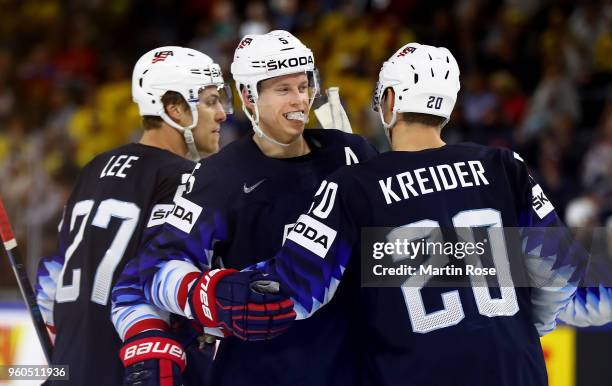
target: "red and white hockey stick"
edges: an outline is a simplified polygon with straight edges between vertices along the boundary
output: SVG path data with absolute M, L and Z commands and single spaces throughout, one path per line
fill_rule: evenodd
M 2 200 L 0 197 L 0 235 L 4 244 L 5 249 L 22 295 L 27 306 L 44 353 L 48 363 L 51 364 L 51 356 L 53 346 L 40 310 L 38 306 L 35 293 L 29 279 L 22 259 L 18 249 L 16 240 L 13 234 L 5 208 Z

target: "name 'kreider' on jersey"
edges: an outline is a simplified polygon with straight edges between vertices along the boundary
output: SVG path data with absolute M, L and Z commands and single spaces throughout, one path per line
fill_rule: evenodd
M 257 269 L 278 275 L 284 288 L 294 299 L 299 319 L 310 317 L 343 292 L 343 300 L 352 301 L 351 309 L 359 315 L 360 328 L 363 332 L 361 378 L 368 385 L 397 386 L 401 385 L 542 386 L 547 385 L 546 370 L 539 337 L 553 329 L 558 312 L 570 301 L 587 264 L 588 255 L 573 239 L 557 218 L 553 207 L 537 184 L 532 180 L 519 156 L 507 150 L 489 148 L 472 144 L 459 144 L 413 152 L 396 151 L 385 153 L 353 167 L 339 170 L 323 182 L 309 211 L 301 215 L 296 226 L 275 258 L 255 265 Z M 555 283 L 553 288 L 520 286 L 492 289 L 485 287 L 442 288 L 432 286 L 360 287 L 361 259 L 372 258 L 371 254 L 361 256 L 362 227 L 426 227 L 457 230 L 493 227 L 519 227 L 521 242 L 506 244 L 502 251 L 515 261 L 524 262 L 528 277 L 539 283 Z
M 194 163 L 168 151 L 136 143 L 123 146 L 97 156 L 82 171 L 65 208 L 59 235 L 59 247 L 57 253 L 40 261 L 37 284 L 37 299 L 46 323 L 56 328 L 56 338 L 52 358 L 53 364 L 70 365 L 70 381 L 56 381 L 63 385 L 114 385 L 123 382 L 124 368 L 119 359 L 118 353 L 122 344 L 110 320 L 110 296 L 112 287 L 127 261 L 133 257 L 148 233 L 163 223 L 172 207 L 172 199 L 183 173 L 189 173 L 193 168 Z M 146 318 L 148 313 L 142 313 L 141 317 Z
M 334 130 L 308 129 L 303 133 L 311 151 L 306 155 L 285 159 L 276 159 L 264 156 L 250 136 L 230 144 L 216 154 L 204 160 L 194 172 L 191 184 L 175 201 L 176 207 L 161 231 L 140 255 L 140 277 L 148 299 L 155 305 L 168 311 L 187 316 L 184 308 L 185 294 L 179 294 L 180 282 L 185 276 L 195 271 L 222 264 L 226 267 L 242 269 L 274 254 L 280 247 L 293 227 L 298 215 L 307 209 L 316 190 L 324 178 L 340 167 L 365 161 L 375 155 L 376 151 L 361 137 Z M 287 334 L 271 341 L 246 343 L 233 338 L 223 339 L 213 365 L 211 385 L 299 385 L 354 384 L 356 371 L 350 358 L 358 341 L 348 339 L 349 318 L 339 299 L 337 306 L 332 306 L 310 320 L 297 322 Z M 134 286 L 122 281 L 113 293 L 113 299 L 118 306 L 114 322 L 122 336 L 131 326 L 129 319 L 139 304 L 132 296 Z

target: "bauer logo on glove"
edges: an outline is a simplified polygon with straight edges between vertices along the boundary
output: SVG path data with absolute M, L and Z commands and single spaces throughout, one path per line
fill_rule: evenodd
M 217 269 L 205 272 L 197 279 L 191 289 L 188 297 L 189 305 L 193 317 L 205 327 L 211 328 L 220 327 L 240 339 L 245 340 L 264 340 L 271 339 L 285 332 L 297 315 L 293 310 L 293 302 L 279 293 L 280 285 L 274 277 L 263 274 L 257 271 L 240 272 L 232 269 Z

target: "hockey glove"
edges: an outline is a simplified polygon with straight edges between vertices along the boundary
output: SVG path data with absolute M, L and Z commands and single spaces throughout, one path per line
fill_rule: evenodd
M 182 375 L 186 365 L 186 356 L 182 346 L 167 333 L 156 330 L 141 333 L 127 340 L 120 352 L 120 357 L 125 367 L 124 386 L 183 386 Z
M 296 314 L 293 310 L 293 302 L 286 297 L 279 294 L 279 283 L 271 276 L 266 276 L 258 271 L 251 271 L 241 272 L 231 269 L 216 269 L 202 273 L 191 288 L 188 297 L 189 305 L 192 314 L 205 328 L 221 327 L 227 332 L 242 340 L 264 340 L 271 339 L 283 333 L 295 318 Z

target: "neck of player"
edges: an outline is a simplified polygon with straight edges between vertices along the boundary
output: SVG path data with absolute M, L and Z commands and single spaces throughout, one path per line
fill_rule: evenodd
M 166 124 L 162 124 L 161 127 L 147 130 L 145 130 L 139 142 L 141 144 L 155 147 L 169 151 L 184 158 L 187 155 L 188 149 L 186 145 L 182 133 Z
M 403 121 L 398 121 L 391 130 L 391 137 L 392 141 L 391 146 L 393 151 L 418 151 L 422 150 L 443 147 L 446 143 L 440 138 L 440 128 L 433 126 L 424 125 L 419 123 L 407 123 Z
M 265 138 L 254 133 L 253 140 L 265 156 L 272 158 L 292 158 L 308 154 L 310 149 L 302 134 L 287 146 L 282 146 L 274 143 Z

